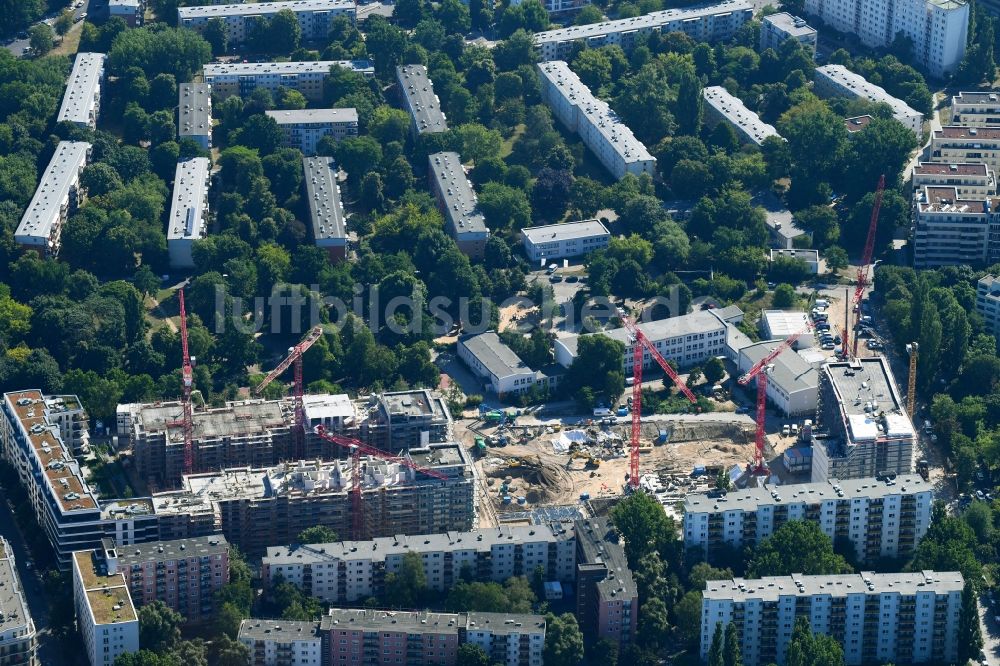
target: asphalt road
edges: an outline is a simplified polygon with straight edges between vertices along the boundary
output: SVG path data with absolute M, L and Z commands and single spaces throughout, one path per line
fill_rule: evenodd
M 7 42 L 2 46 L 16 56 L 21 56 L 29 43 L 29 39 L 16 39 Z M 89 0 L 84 0 L 84 4 L 78 8 L 73 8 L 74 16 L 79 16 L 88 10 Z M 55 13 L 44 17 L 42 21 L 50 24 L 54 22 L 60 13 Z

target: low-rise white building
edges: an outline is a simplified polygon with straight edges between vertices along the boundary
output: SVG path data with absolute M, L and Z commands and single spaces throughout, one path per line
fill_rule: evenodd
M 331 261 L 346 259 L 348 242 L 345 218 L 340 189 L 336 177 L 337 170 L 333 159 L 328 157 L 303 157 L 304 181 L 309 206 L 311 226 L 315 245 L 325 250 Z
M 179 140 L 190 139 L 196 143 L 204 150 L 209 150 L 212 145 L 212 121 L 211 90 L 209 84 L 199 83 L 186 83 L 180 85 L 178 89 L 179 99 L 179 111 L 178 134 Z
M 368 78 L 374 78 L 374 67 L 370 60 L 339 61 L 256 62 L 226 62 L 205 64 L 203 70 L 205 83 L 211 85 L 213 94 L 221 100 L 233 95 L 248 96 L 257 88 L 262 88 L 274 93 L 281 87 L 298 91 L 310 101 L 317 102 L 323 99 L 325 78 L 335 66 L 359 73 Z
M 781 138 L 776 129 L 771 125 L 761 120 L 757 114 L 749 110 L 740 99 L 732 95 L 722 86 L 710 86 L 703 89 L 703 98 L 705 102 L 705 122 L 710 126 L 723 122 L 732 127 L 741 143 L 752 143 L 759 146 L 769 137 L 773 136 Z
M 208 158 L 198 157 L 179 161 L 176 168 L 170 213 L 167 232 L 167 245 L 171 268 L 179 269 L 189 269 L 194 268 L 192 253 L 193 243 L 207 235 L 208 194 L 209 190 L 211 165 Z
M 727 0 L 720 2 L 663 10 L 636 17 L 563 28 L 536 33 L 534 39 L 543 61 L 566 59 L 572 55 L 577 43 L 593 48 L 609 45 L 617 45 L 627 51 L 642 41 L 643 35 L 682 32 L 696 41 L 719 42 L 727 40 L 734 36 L 741 26 L 752 19 L 753 7 L 750 3 L 739 0 Z
M 995 174 L 1000 166 L 1000 127 L 969 127 L 952 125 L 933 131 L 931 145 L 931 159 L 936 162 L 957 163 L 977 163 L 986 164 Z
M 823 576 L 794 574 L 790 576 L 709 581 L 703 594 L 701 625 L 701 659 L 706 660 L 717 625 L 735 624 L 745 666 L 763 666 L 770 663 L 785 664 L 796 618 L 802 616 L 808 618 L 812 632 L 833 637 L 843 648 L 845 665 L 850 666 L 872 663 L 954 663 L 959 652 L 959 620 L 964 580 L 960 572 L 865 573 Z
M 1000 279 L 993 275 L 986 275 L 979 280 L 977 284 L 976 311 L 983 317 L 984 323 L 988 331 L 995 336 L 1000 337 Z
M 817 42 L 817 31 L 809 25 L 804 19 L 792 15 L 786 12 L 781 12 L 762 17 L 761 22 L 760 50 L 763 51 L 769 48 L 776 50 L 788 39 L 795 39 L 810 53 L 815 54 Z
M 816 275 L 820 273 L 820 256 L 818 250 L 808 249 L 770 249 L 769 259 L 772 263 L 779 258 L 790 259 L 803 262 L 808 268 L 811 274 Z
M 814 522 L 832 540 L 846 538 L 853 545 L 856 561 L 873 564 L 883 558 L 905 558 L 910 556 L 930 526 L 933 500 L 933 485 L 917 475 L 903 475 L 892 480 L 871 478 L 844 480 L 831 479 L 825 482 L 753 487 L 722 493 L 688 493 L 684 501 L 683 533 L 685 548 L 699 548 L 712 562 L 723 546 L 736 549 L 757 545 L 787 522 L 795 520 Z
M 92 145 L 86 142 L 60 141 L 41 178 L 34 195 L 23 215 L 15 232 L 15 240 L 23 249 L 32 250 L 43 256 L 57 256 L 60 250 L 62 225 L 84 200 L 84 191 L 80 184 L 80 176 L 89 161 Z
M 271 110 L 264 113 L 274 119 L 286 135 L 282 146 L 297 148 L 307 155 L 315 155 L 321 138 L 329 136 L 338 141 L 358 135 L 358 114 L 356 108 L 333 108 L 327 109 Z
M 802 311 L 776 310 L 763 310 L 759 325 L 763 336 L 768 340 L 784 340 L 793 335 L 807 331 L 809 324 L 808 315 Z M 793 345 L 794 349 L 803 349 L 811 346 L 811 335 L 802 335 Z
M 540 62 L 538 68 L 541 75 L 541 96 L 556 117 L 570 131 L 578 134 L 583 142 L 614 177 L 620 180 L 626 173 L 654 175 L 656 160 L 610 107 L 606 102 L 595 97 L 570 68 L 565 61 Z
M 595 250 L 607 247 L 610 239 L 610 233 L 603 223 L 595 219 L 581 221 L 525 228 L 521 230 L 523 245 L 530 261 L 545 263 L 552 260 L 585 255 Z
M 980 127 L 1000 125 L 1000 100 L 996 91 L 981 91 L 979 92 L 961 92 L 951 98 L 951 124 L 955 125 Z
M 914 133 L 918 139 L 922 138 L 923 126 L 923 114 L 917 111 L 901 100 L 892 96 L 881 87 L 867 81 L 864 77 L 849 70 L 841 65 L 829 64 L 815 68 L 814 90 L 820 97 L 849 97 L 889 105 L 892 109 L 893 117 Z
M 285 0 L 285 1 L 236 4 L 186 6 L 178 8 L 178 27 L 187 28 L 202 32 L 213 18 L 221 19 L 226 28 L 229 45 L 241 45 L 250 35 L 250 28 L 258 18 L 270 19 L 279 12 L 287 9 L 294 13 L 301 29 L 301 39 L 308 42 L 327 38 L 333 20 L 340 16 L 347 16 L 353 23 L 356 18 L 356 0 Z
M 104 75 L 104 69 L 107 56 L 102 53 L 81 52 L 77 54 L 67 85 L 57 117 L 57 122 L 70 122 L 82 127 L 95 128 L 100 111 L 101 92 Z
M 139 622 L 124 575 L 117 568 L 117 553 L 112 539 L 104 539 L 102 558 L 94 558 L 95 550 L 75 551 L 72 558 L 72 571 L 77 627 L 83 640 L 83 647 L 91 666 L 112 666 L 119 655 L 139 652 Z
M 994 171 L 986 164 L 966 163 L 956 163 L 920 162 L 912 171 L 911 184 L 915 194 L 922 192 L 924 187 L 955 187 L 960 198 L 983 198 L 997 194 Z
M 530 369 L 499 337 L 495 332 L 490 331 L 481 334 L 466 336 L 459 339 L 457 345 L 458 356 L 485 384 L 486 390 L 501 397 L 528 392 L 536 383 L 536 372 Z
M 766 396 L 779 411 L 788 416 L 806 415 L 815 412 L 819 388 L 819 375 L 817 369 L 796 352 L 790 350 L 781 354 L 772 361 L 767 380 Z M 745 373 L 782 343 L 777 339 L 743 346 L 739 351 L 738 370 L 740 374 Z M 756 387 L 756 379 L 752 383 Z
M 1000 217 L 997 210 L 1000 200 L 992 197 L 961 197 L 955 187 L 925 186 L 916 196 L 914 211 L 914 232 L 913 247 L 914 267 L 919 268 L 931 268 L 939 266 L 969 264 L 973 265 L 993 263 L 1000 255 L 1000 240 L 995 240 L 991 232 L 994 225 L 1000 223 Z
M 441 152 L 428 155 L 431 189 L 445 218 L 447 231 L 455 240 L 460 250 L 471 257 L 482 257 L 490 232 L 486 225 L 484 216 L 478 207 L 478 199 L 457 152 Z

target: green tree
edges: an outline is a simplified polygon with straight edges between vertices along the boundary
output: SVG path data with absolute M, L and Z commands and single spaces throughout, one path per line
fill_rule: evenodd
M 55 34 L 51 26 L 45 23 L 40 23 L 31 27 L 29 31 L 29 44 L 34 54 L 38 56 L 47 54 L 55 46 Z
M 619 662 L 619 642 L 604 638 L 597 641 L 587 652 L 590 663 L 602 666 L 618 666 Z
M 301 36 L 301 27 L 295 13 L 289 9 L 282 9 L 269 20 L 266 35 L 266 47 L 263 51 L 284 54 L 291 53 L 299 47 Z
M 489 228 L 493 230 L 504 230 L 517 231 L 531 224 L 531 206 L 526 195 L 523 190 L 498 183 L 491 182 L 486 184 L 479 193 L 479 206 L 483 213 Z
M 830 246 L 825 253 L 825 259 L 828 270 L 834 271 L 846 268 L 849 264 L 849 259 L 846 250 L 838 246 Z
M 140 643 L 147 649 L 157 652 L 163 652 L 171 650 L 180 639 L 180 627 L 184 621 L 183 617 L 160 600 L 142 606 L 139 610 L 139 631 Z
M 639 639 L 642 644 L 655 648 L 663 644 L 669 634 L 670 629 L 666 604 L 659 598 L 650 598 L 642 605 L 639 617 Z
M 844 660 L 843 648 L 830 636 L 812 633 L 807 616 L 800 616 L 796 618 L 791 640 L 789 643 L 785 662 L 787 666 L 843 666 Z
M 832 541 L 822 531 L 816 522 L 793 520 L 785 523 L 769 537 L 763 540 L 757 548 L 747 567 L 748 576 L 755 578 L 788 575 L 795 573 L 806 575 L 823 575 L 852 573 L 853 569 L 845 559 L 834 552 Z
M 228 635 L 224 634 L 212 642 L 212 656 L 211 663 L 215 666 L 244 666 L 250 662 L 251 653 L 249 648 L 243 644 Z
M 700 638 L 702 595 L 699 590 L 691 590 L 680 599 L 673 609 L 673 618 L 680 641 L 689 649 L 696 649 Z
M 617 530 L 625 540 L 625 550 L 630 566 L 634 568 L 643 556 L 655 550 L 663 554 L 676 544 L 677 528 L 672 518 L 666 515 L 658 501 L 647 493 L 634 493 L 616 504 L 611 512 L 611 520 Z
M 301 544 L 317 544 L 332 543 L 338 541 L 338 536 L 333 530 L 326 526 L 320 525 L 315 525 L 304 530 L 298 534 L 296 541 Z
M 984 644 L 979 621 L 979 612 L 974 589 L 970 582 L 966 581 L 963 589 L 959 619 L 958 636 L 959 655 L 958 663 L 966 663 L 971 660 L 978 658 Z
M 793 286 L 783 282 L 775 287 L 772 299 L 772 305 L 777 308 L 793 308 L 798 300 L 797 295 Z
M 602 22 L 606 19 L 600 9 L 595 5 L 591 4 L 587 4 L 579 11 L 574 21 L 574 25 L 579 25 L 579 26 Z
M 546 631 L 544 653 L 544 663 L 548 666 L 577 666 L 584 656 L 584 642 L 576 617 L 569 612 L 557 617 L 551 613 L 546 616 Z
M 704 374 L 707 382 L 711 384 L 715 384 L 722 380 L 725 376 L 725 368 L 723 363 L 716 357 L 712 357 L 704 364 Z
M 74 13 L 70 10 L 67 9 L 62 12 L 53 24 L 56 33 L 60 36 L 64 36 L 74 24 Z
M 390 572 L 386 576 L 386 602 L 395 607 L 403 607 L 410 608 L 415 606 L 424 593 L 427 585 L 427 581 L 421 557 L 418 553 L 412 551 L 406 553 L 401 560 L 399 573 Z
M 608 405 L 614 404 L 624 391 L 625 382 L 622 364 L 625 351 L 625 344 L 602 335 L 586 335 L 578 338 L 578 353 L 566 375 L 567 385 L 576 389 L 575 397 L 580 400 L 580 389 L 589 389 L 591 397 L 590 407 L 594 406 L 593 399 L 598 398 Z
M 489 129 L 477 123 L 469 123 L 458 126 L 455 131 L 461 146 L 460 152 L 463 160 L 470 160 L 476 165 L 485 159 L 499 156 L 503 140 L 499 131 Z
M 742 658 L 738 632 L 735 624 L 731 623 L 726 625 L 725 635 L 725 639 L 723 651 L 723 660 L 724 666 L 742 666 Z
M 226 54 L 228 47 L 228 33 L 224 21 L 220 18 L 216 17 L 209 20 L 202 34 L 205 40 L 210 44 L 213 55 L 218 56 Z
M 722 622 L 717 622 L 715 627 L 711 644 L 708 654 L 708 666 L 724 666 L 724 657 L 723 653 L 724 645 L 724 630 Z
M 458 647 L 456 666 L 490 666 L 491 662 L 489 656 L 483 648 L 472 643 L 465 643 Z

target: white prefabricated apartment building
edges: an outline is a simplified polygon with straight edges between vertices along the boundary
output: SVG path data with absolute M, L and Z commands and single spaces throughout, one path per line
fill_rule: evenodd
M 265 62 L 240 62 L 208 63 L 203 66 L 204 81 L 212 87 L 212 91 L 218 98 L 223 99 L 232 95 L 248 96 L 257 88 L 263 88 L 273 93 L 280 87 L 294 89 L 313 102 L 320 101 L 323 97 L 325 78 L 335 66 L 359 73 L 368 78 L 374 78 L 374 65 L 369 60 L 339 61 Z
M 96 128 L 96 124 L 100 110 L 101 91 L 104 75 L 104 69 L 107 56 L 101 53 L 83 52 L 77 54 L 67 85 L 57 117 L 57 122 L 67 121 L 82 127 Z
M 194 269 L 192 250 L 194 242 L 204 237 L 207 233 L 208 196 L 211 164 L 207 158 L 198 157 L 179 161 L 176 168 L 170 215 L 168 223 L 167 242 L 170 265 L 176 269 Z
M 59 252 L 62 226 L 83 200 L 83 193 L 80 183 L 81 172 L 87 165 L 92 147 L 91 143 L 83 142 L 60 141 L 41 178 L 37 188 L 15 232 L 15 240 L 22 248 L 35 251 L 44 256 L 57 256 Z
M 814 90 L 820 97 L 851 97 L 889 105 L 893 112 L 893 117 L 913 132 L 918 138 L 922 138 L 923 124 L 923 115 L 904 102 L 890 95 L 881 87 L 869 82 L 865 78 L 841 65 L 830 64 L 816 67 Z
M 238 45 L 246 41 L 252 21 L 258 18 L 270 19 L 279 12 L 286 9 L 294 12 L 301 29 L 301 37 L 303 41 L 325 40 L 335 17 L 348 16 L 353 22 L 356 18 L 356 0 L 287 0 L 289 1 L 215 5 L 201 5 L 178 8 L 178 26 L 202 32 L 211 20 L 215 18 L 221 19 L 226 27 L 229 45 Z

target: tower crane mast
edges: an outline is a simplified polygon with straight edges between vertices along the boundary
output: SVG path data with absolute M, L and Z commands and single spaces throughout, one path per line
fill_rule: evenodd
M 877 187 L 865 246 L 861 261 L 857 271 L 856 280 L 856 287 L 852 301 L 852 310 L 857 312 L 865 290 L 869 283 L 869 274 L 874 248 L 877 227 L 885 186 L 885 178 L 884 174 L 880 177 Z M 858 337 L 855 333 L 853 341 L 853 347 L 849 346 L 846 336 L 851 334 L 851 321 L 845 321 L 846 328 L 843 348 L 846 356 L 848 348 L 852 349 L 851 358 L 857 357 L 858 345 Z
M 183 431 L 184 451 L 183 450 L 184 474 L 190 474 L 193 470 L 193 410 L 191 402 L 191 396 L 193 388 L 193 365 L 189 352 L 186 309 L 185 305 L 184 290 L 182 286 L 178 291 L 179 297 L 180 331 L 182 350 L 182 418 L 181 423 Z

